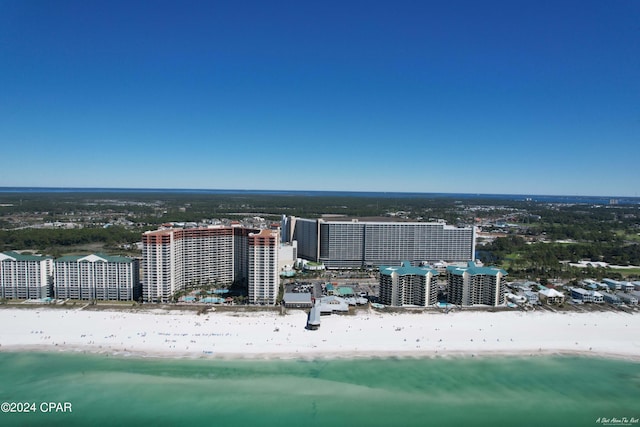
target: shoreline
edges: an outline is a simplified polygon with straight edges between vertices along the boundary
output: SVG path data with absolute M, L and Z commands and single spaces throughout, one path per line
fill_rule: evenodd
M 443 360 L 511 358 L 568 357 L 580 357 L 598 359 L 616 360 L 640 363 L 640 355 L 634 355 L 604 352 L 592 352 L 565 350 L 553 350 L 509 352 L 484 351 L 472 352 L 462 352 L 458 351 L 429 353 L 423 352 L 391 352 L 345 353 L 315 353 L 311 354 L 291 353 L 225 353 L 206 355 L 198 355 L 189 353 L 177 354 L 113 351 L 77 348 L 76 347 L 62 348 L 55 346 L 14 346 L 5 348 L 0 347 L 0 354 L 23 353 L 32 353 L 95 356 L 113 357 L 114 359 L 133 360 L 142 360 L 229 361 L 303 361 L 307 362 L 320 361 L 392 360 Z
M 462 312 L 445 314 L 427 313 L 389 313 L 365 312 L 350 316 L 323 316 L 320 329 L 313 331 L 305 329 L 307 313 L 301 310 L 284 315 L 273 312 L 208 312 L 204 314 L 158 310 L 151 312 L 126 312 L 118 310 L 83 311 L 40 308 L 28 310 L 7 308 L 0 311 L 0 320 L 6 327 L 0 331 L 0 352 L 42 352 L 103 355 L 122 358 L 216 360 L 323 360 L 465 358 L 555 356 L 579 356 L 640 361 L 640 339 L 634 331 L 640 330 L 640 316 L 627 313 L 605 312 L 580 313 L 494 312 Z

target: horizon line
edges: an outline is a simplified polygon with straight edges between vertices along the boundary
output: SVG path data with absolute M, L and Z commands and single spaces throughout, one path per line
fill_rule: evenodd
M 265 189 L 203 188 L 140 187 L 107 187 L 75 186 L 71 187 L 67 186 L 0 186 L 0 193 L 18 192 L 21 190 L 43 190 L 48 191 L 55 190 L 59 190 L 72 192 L 77 191 L 104 191 L 113 192 L 120 191 L 161 192 L 203 192 L 252 193 L 256 194 L 265 193 L 343 193 L 396 194 L 427 195 L 476 196 L 480 197 L 485 196 L 501 196 L 506 197 L 511 196 L 534 197 L 556 197 L 579 198 L 640 199 L 640 196 L 570 194 L 502 193 L 455 192 L 395 191 L 373 190 L 319 190 Z

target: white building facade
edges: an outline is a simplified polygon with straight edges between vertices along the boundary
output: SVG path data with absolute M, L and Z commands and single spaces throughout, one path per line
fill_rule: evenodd
M 278 254 L 279 241 L 273 241 L 273 232 L 278 239 L 278 231 L 256 229 L 239 226 L 212 226 L 206 227 L 161 229 L 144 233 L 142 237 L 143 256 L 142 261 L 142 289 L 144 302 L 169 302 L 176 292 L 193 287 L 209 285 L 220 285 L 227 286 L 237 282 L 249 284 L 249 297 L 252 302 L 274 304 L 277 298 L 279 281 Z
M 505 304 L 506 292 L 506 286 L 503 279 L 508 273 L 504 270 L 493 267 L 481 267 L 474 265 L 476 263 L 469 261 L 467 267 L 447 266 L 447 301 L 453 304 L 465 306 L 480 305 L 498 306 Z
M 426 267 L 413 267 L 408 261 L 404 261 L 401 266 L 381 266 L 379 271 L 380 275 L 380 303 L 393 306 L 429 306 L 437 304 L 438 289 L 436 284 L 432 279 L 438 274 L 436 270 Z
M 248 279 L 248 284 L 249 302 L 256 304 L 266 304 L 271 305 L 275 304 L 278 295 L 280 279 L 279 278 L 279 266 L 278 259 L 280 242 L 279 241 L 279 233 L 276 231 L 263 229 L 258 233 L 250 233 L 248 241 L 249 250 Z
M 53 272 L 54 266 L 52 257 L 32 255 L 25 255 L 15 252 L 0 253 L 0 298 L 11 299 L 38 299 L 52 297 L 53 279 Z
M 92 254 L 87 256 L 69 256 L 56 259 L 54 263 L 55 269 L 54 294 L 57 299 L 100 300 L 125 301 L 137 301 L 141 296 L 141 287 L 139 277 L 139 264 L 137 260 L 131 258 L 118 256 L 109 256 L 101 254 Z
M 241 256 L 234 238 L 242 239 L 242 235 L 247 234 L 245 229 L 222 226 L 192 228 L 172 228 L 146 232 L 142 235 L 142 270 L 143 274 L 142 287 L 144 300 L 150 302 L 168 302 L 175 292 L 190 286 L 217 284 L 231 285 L 238 274 L 242 274 L 244 269 L 236 266 L 236 255 Z

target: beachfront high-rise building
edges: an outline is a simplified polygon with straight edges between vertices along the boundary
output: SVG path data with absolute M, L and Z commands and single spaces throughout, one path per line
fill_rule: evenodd
M 143 275 L 142 286 L 144 300 L 150 302 L 168 302 L 176 292 L 192 286 L 215 285 L 230 285 L 235 282 L 248 283 L 259 283 L 260 272 L 250 270 L 252 259 L 262 259 L 261 263 L 276 262 L 273 267 L 277 279 L 278 275 L 277 253 L 274 258 L 266 258 L 266 253 L 259 250 L 254 233 L 260 234 L 260 230 L 238 226 L 211 226 L 191 228 L 171 228 L 145 232 L 142 237 L 143 254 L 142 271 Z M 270 299 L 270 292 L 264 297 Z
M 141 287 L 139 277 L 139 263 L 137 259 L 119 256 L 110 256 L 102 254 L 93 254 L 85 256 L 67 256 L 59 258 L 54 261 L 55 273 L 54 290 L 56 299 L 103 300 L 126 301 L 137 301 L 141 296 Z
M 279 277 L 278 256 L 280 243 L 277 231 L 264 229 L 259 232 L 248 234 L 248 286 L 249 302 L 256 304 L 275 304 L 279 288 Z
M 319 233 L 318 220 L 291 217 L 287 227 L 282 233 L 288 232 L 288 241 L 296 241 L 298 246 L 298 256 L 311 261 L 318 261 L 319 257 Z
M 384 266 L 380 267 L 380 302 L 387 305 L 396 306 L 414 305 L 417 306 L 428 306 L 436 304 L 438 291 L 437 285 L 432 278 L 438 274 L 435 270 L 428 267 L 413 267 L 408 261 L 404 261 L 401 266 Z
M 497 306 L 505 303 L 505 283 L 502 279 L 507 275 L 507 271 L 494 267 L 479 267 L 473 262 L 468 262 L 467 267 L 451 266 L 447 266 L 447 286 L 448 294 L 447 301 L 453 304 L 466 306 L 475 305 L 484 305 Z
M 171 228 L 145 232 L 142 237 L 143 255 L 142 269 L 143 273 L 143 297 L 145 301 L 154 302 L 164 302 L 169 301 L 175 292 L 184 289 L 188 286 L 216 284 L 229 284 L 233 283 L 236 271 L 240 270 L 234 265 L 234 228 L 222 226 L 186 228 Z
M 52 257 L 31 255 L 26 255 L 15 252 L 0 253 L 0 298 L 13 299 L 38 299 L 52 297 L 53 275 L 54 266 Z
M 405 259 L 413 264 L 441 261 L 455 262 L 475 260 L 475 227 L 453 227 L 443 223 L 423 222 L 405 222 L 331 221 L 320 219 L 315 220 L 291 217 L 289 224 L 290 230 L 289 239 L 298 241 L 298 255 L 308 260 L 324 263 L 326 267 L 331 269 L 344 268 L 359 268 L 375 266 L 400 264 Z

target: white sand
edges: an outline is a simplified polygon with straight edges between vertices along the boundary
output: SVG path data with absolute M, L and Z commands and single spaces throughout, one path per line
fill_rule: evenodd
M 80 351 L 149 356 L 176 357 L 280 358 L 299 357 L 417 356 L 574 353 L 621 357 L 640 360 L 640 315 L 611 312 L 577 313 L 504 312 L 408 313 L 398 314 L 362 313 L 355 316 L 323 316 L 320 329 L 314 331 L 306 330 L 306 312 L 294 311 L 284 316 L 272 312 L 250 313 L 209 313 L 202 315 L 185 311 L 87 311 L 38 308 L 34 309 L 0 309 L 0 351 L 43 350 Z

